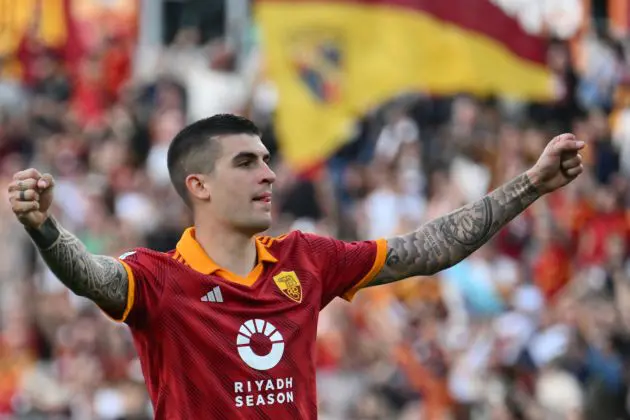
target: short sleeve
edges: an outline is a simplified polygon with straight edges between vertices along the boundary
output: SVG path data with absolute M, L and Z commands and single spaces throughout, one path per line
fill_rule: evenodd
M 309 234 L 302 234 L 309 243 L 314 258 L 314 262 L 320 270 L 323 284 L 322 307 L 326 305 L 333 299 L 339 295 L 350 302 L 357 291 L 370 282 L 380 271 L 385 263 L 387 244 L 386 240 L 345 242 L 332 238 Z
M 140 327 L 146 324 L 150 314 L 154 312 L 161 299 L 162 291 L 162 285 L 155 273 L 155 263 L 152 257 L 142 250 L 138 249 L 121 255 L 118 259 L 122 264 L 127 272 L 129 281 L 128 290 L 127 306 L 123 315 L 120 319 L 114 319 L 118 322 L 124 322 L 133 327 Z

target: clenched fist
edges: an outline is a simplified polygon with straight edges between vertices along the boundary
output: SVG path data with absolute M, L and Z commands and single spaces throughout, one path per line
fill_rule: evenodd
M 48 211 L 52 203 L 53 196 L 54 178 L 49 174 L 42 174 L 35 169 L 31 168 L 26 170 L 18 172 L 14 175 L 13 180 L 9 185 L 9 195 L 12 208 L 18 219 L 25 226 L 36 230 L 49 216 Z
M 545 148 L 534 167 L 528 171 L 529 178 L 541 193 L 549 193 L 568 184 L 583 172 L 582 159 L 579 151 L 585 147 L 585 143 L 576 139 L 573 134 L 562 134 L 552 139 Z

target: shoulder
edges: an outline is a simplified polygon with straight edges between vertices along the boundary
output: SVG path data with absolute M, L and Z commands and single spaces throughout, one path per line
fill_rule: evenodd
M 175 251 L 161 252 L 141 247 L 128 250 L 117 257 L 118 260 L 124 263 L 134 265 L 140 265 L 149 268 L 157 264 L 176 259 L 177 256 Z
M 289 232 L 289 233 L 277 236 L 261 235 L 257 237 L 257 240 L 262 244 L 266 246 L 270 246 L 276 243 L 284 242 L 285 240 L 289 239 L 289 241 L 293 239 L 295 232 L 296 231 L 294 231 Z
M 298 230 L 293 230 L 285 234 L 278 236 L 259 236 L 258 239 L 265 247 L 270 248 L 278 249 L 297 246 L 295 245 L 309 245 L 314 241 L 316 241 L 320 238 L 325 238 L 325 237 L 310 233 L 308 233 Z
M 141 247 L 138 247 L 127 250 L 116 258 L 123 260 L 134 258 L 136 259 L 141 258 L 153 258 L 157 259 L 166 258 L 173 258 L 175 251 L 161 252 L 153 250 L 148 248 Z
M 270 236 L 262 235 L 257 238 L 258 242 L 266 248 L 273 255 L 277 258 L 279 258 L 291 253 L 302 252 L 308 252 L 310 245 L 309 234 L 296 230 L 294 230 L 279 236 Z
M 298 230 L 293 230 L 284 235 L 275 237 L 267 236 L 261 236 L 259 240 L 275 257 L 283 257 L 288 254 L 295 254 L 297 253 L 309 255 L 326 253 L 327 254 L 331 253 L 334 254 L 336 249 L 344 242 L 330 237 Z

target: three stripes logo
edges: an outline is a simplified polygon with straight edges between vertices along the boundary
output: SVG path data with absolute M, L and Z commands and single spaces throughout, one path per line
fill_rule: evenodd
M 222 294 L 219 286 L 216 286 L 210 291 L 205 295 L 201 297 L 201 301 L 204 302 L 224 302 Z

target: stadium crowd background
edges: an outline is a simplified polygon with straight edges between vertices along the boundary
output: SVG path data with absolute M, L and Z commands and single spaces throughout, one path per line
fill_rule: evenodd
M 244 58 L 236 56 L 224 36 L 224 3 L 213 1 L 200 13 L 183 13 L 166 46 L 139 54 L 125 36 L 108 36 L 78 62 L 68 63 L 54 51 L 43 49 L 27 34 L 18 55 L 24 70 L 21 78 L 9 77 L 4 67 L 0 74 L 0 185 L 7 185 L 15 171 L 32 166 L 52 173 L 57 179 L 54 214 L 95 253 L 118 255 L 137 245 L 168 251 L 191 220 L 169 183 L 164 157 L 171 138 L 189 121 L 219 112 L 235 112 L 250 117 L 263 128 L 278 178 L 274 188 L 275 235 L 297 228 L 350 240 L 386 237 L 407 231 L 477 198 L 531 166 L 548 140 L 560 132 L 571 131 L 590 145 L 585 153 L 586 174 L 567 188 L 542 199 L 469 259 L 435 276 L 362 291 L 351 305 L 337 300 L 321 313 L 317 358 L 321 419 L 629 419 L 628 388 L 630 368 L 630 109 L 630 72 L 623 41 L 605 29 L 591 32 L 582 42 L 589 53 L 588 65 L 576 66 L 567 42 L 550 42 L 549 59 L 561 93 L 554 103 L 523 104 L 466 96 L 434 98 L 413 91 L 375 110 L 358 123 L 356 137 L 324 165 L 301 177 L 292 172 L 280 156 L 272 119 L 277 97 L 273 84 L 261 77 L 263 60 L 254 47 Z M 128 330 L 108 320 L 90 303 L 69 293 L 45 267 L 11 213 L 4 189 L 0 209 L 0 419 L 150 419 L 150 406 Z

